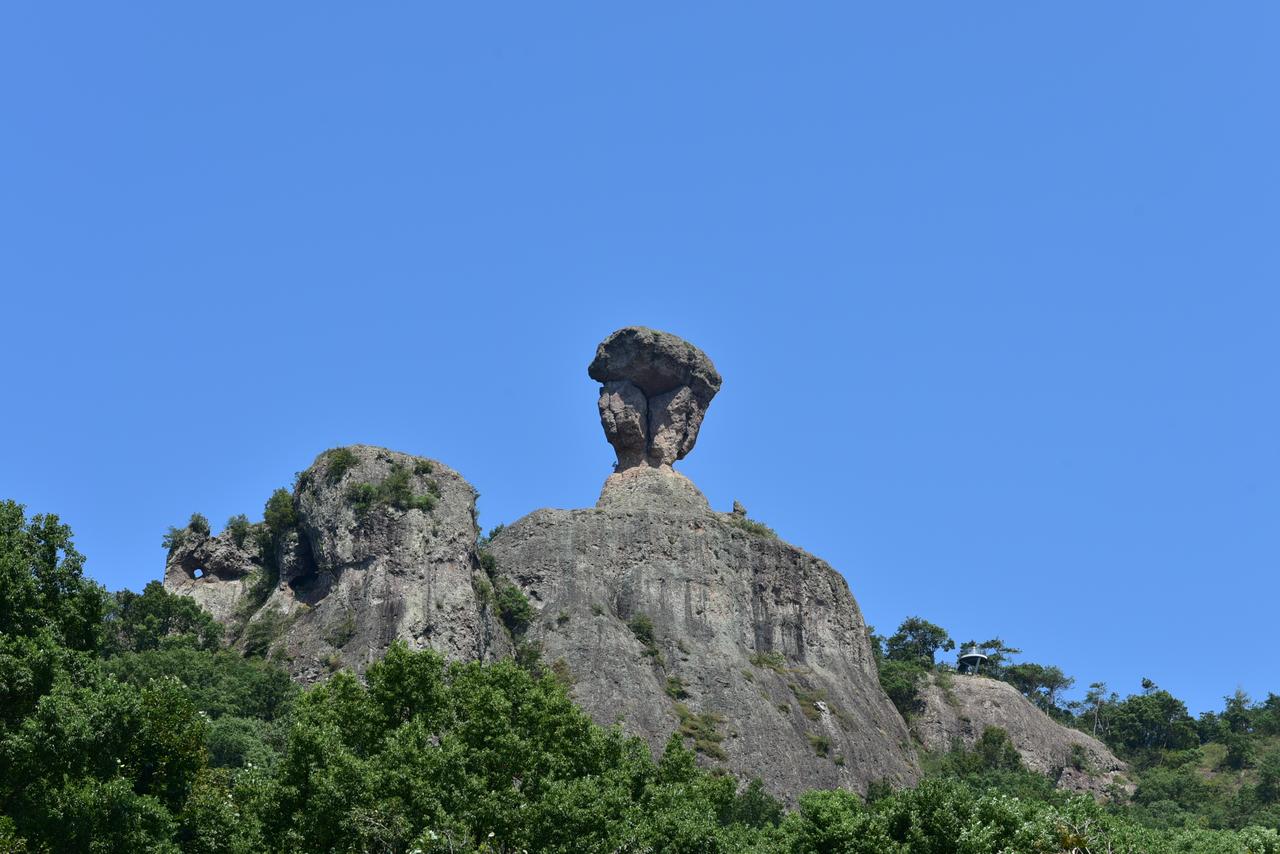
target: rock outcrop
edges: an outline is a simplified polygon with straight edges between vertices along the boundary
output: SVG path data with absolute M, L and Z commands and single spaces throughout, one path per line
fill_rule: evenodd
M 244 606 L 246 591 L 263 575 L 262 548 L 254 531 L 239 538 L 230 529 L 216 536 L 204 536 L 188 531 L 170 552 L 166 564 L 164 583 L 168 591 L 192 597 L 223 626 L 233 624 Z
M 880 688 L 863 618 L 842 576 L 819 559 L 778 539 L 770 530 L 738 513 L 714 513 L 700 491 L 670 465 L 692 450 L 702 418 L 721 381 L 707 355 L 673 335 L 629 327 L 612 334 L 601 344 L 588 373 L 601 382 L 601 423 L 618 456 L 618 470 L 608 478 L 594 509 L 536 511 L 502 530 L 489 545 L 499 573 L 526 593 L 537 614 L 527 638 L 540 644 L 543 658 L 571 679 L 573 698 L 600 723 L 618 722 L 659 749 L 673 732 L 681 732 L 707 763 L 745 777 L 760 776 L 769 790 L 788 799 L 813 787 L 844 787 L 864 792 L 871 782 L 911 783 L 919 772 L 906 726 Z
M 300 476 L 292 496 L 292 518 L 272 530 L 261 524 L 238 546 L 229 531 L 208 539 L 191 535 L 169 555 L 165 587 L 194 598 L 226 625 L 241 646 L 263 649 L 282 660 L 296 678 L 311 682 L 342 666 L 362 670 L 399 638 L 414 648 L 433 648 L 453 660 L 488 660 L 512 654 L 510 639 L 491 613 L 485 592 L 489 583 L 479 568 L 476 550 L 475 491 L 458 473 L 438 462 L 366 445 L 326 451 Z
M 1028 769 L 1056 778 L 1059 786 L 1073 791 L 1107 795 L 1114 786 L 1125 787 L 1127 766 L 1110 752 L 1101 742 L 1085 733 L 1061 725 L 1051 719 L 1008 683 L 980 676 L 957 675 L 946 680 L 932 675 L 921 691 L 923 710 L 912 722 L 912 732 L 926 749 L 933 752 L 946 751 L 957 745 L 972 747 L 988 727 L 998 727 L 1006 731 Z
M 618 471 L 638 466 L 667 467 L 693 450 L 705 412 L 722 381 L 710 359 L 700 349 L 674 335 L 641 327 L 626 327 L 613 333 L 600 344 L 588 371 L 591 378 L 603 383 L 598 404 L 603 428 L 618 457 Z

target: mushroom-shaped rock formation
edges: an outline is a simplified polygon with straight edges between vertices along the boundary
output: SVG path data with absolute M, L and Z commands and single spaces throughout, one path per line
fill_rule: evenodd
M 641 327 L 626 327 L 611 334 L 600 344 L 588 371 L 590 377 L 602 383 L 599 405 L 601 420 L 608 440 L 616 452 L 619 472 L 639 466 L 668 467 L 692 451 L 707 407 L 721 386 L 721 378 L 708 356 L 692 344 L 672 334 Z
M 761 777 L 767 790 L 792 800 L 809 787 L 843 787 L 865 792 L 872 782 L 912 783 L 920 773 L 907 728 L 880 687 L 865 622 L 845 580 L 825 562 L 782 541 L 738 506 L 736 514 L 714 512 L 699 489 L 670 465 L 691 451 L 704 413 L 722 381 L 708 357 L 693 345 L 667 333 L 632 327 L 617 331 L 601 344 L 588 373 L 603 384 L 600 417 L 619 460 L 593 509 L 535 511 L 493 535 L 488 547 L 500 584 L 510 583 L 526 595 L 534 613 L 523 642 L 538 644 L 544 659 L 573 683 L 572 697 L 602 725 L 617 721 L 659 751 L 674 732 L 691 742 L 703 762 L 744 777 Z

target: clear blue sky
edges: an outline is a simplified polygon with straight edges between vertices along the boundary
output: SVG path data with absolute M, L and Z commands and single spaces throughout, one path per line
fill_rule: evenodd
M 162 573 L 161 532 L 199 509 L 217 522 L 261 504 L 326 447 L 362 441 L 443 459 L 478 486 L 485 527 L 543 506 L 589 506 L 611 465 L 586 368 L 598 340 L 618 326 L 641 323 L 684 335 L 711 354 L 726 379 L 685 470 L 722 510 L 733 501 L 843 571 L 869 620 L 883 630 L 914 613 L 944 624 L 960 639 L 1000 635 L 1037 659 L 1128 693 L 1147 675 L 1201 711 L 1236 689 L 1280 692 L 1277 603 L 1280 598 L 1280 108 L 1280 8 L 1273 3 L 899 4 L 604 4 L 92 3 L 12 2 L 0 9 L 0 339 L 5 365 L 0 494 L 66 518 L 100 582 L 137 589 Z

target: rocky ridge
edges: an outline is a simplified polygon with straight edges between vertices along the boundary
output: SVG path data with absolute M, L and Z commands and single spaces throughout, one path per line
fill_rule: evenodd
M 705 763 L 745 778 L 760 777 L 771 792 L 789 800 L 808 788 L 841 787 L 863 792 L 875 781 L 907 786 L 919 778 L 919 765 L 911 733 L 880 687 L 864 619 L 843 577 L 823 561 L 779 539 L 735 502 L 732 513 L 714 512 L 699 489 L 671 465 L 692 451 L 708 407 L 721 385 L 720 375 L 703 351 L 668 333 L 631 326 L 605 338 L 587 372 L 600 383 L 600 423 L 619 460 L 593 508 L 537 510 L 481 542 L 475 523 L 475 490 L 459 474 L 438 461 L 368 446 L 330 449 L 299 476 L 292 493 L 273 496 L 264 524 L 211 536 L 188 531 L 169 553 L 165 587 L 195 599 L 223 623 L 240 649 L 271 654 L 301 681 L 315 681 L 344 666 L 360 672 L 398 639 L 458 661 L 541 656 L 542 666 L 566 681 L 575 700 L 602 725 L 616 722 L 657 749 L 677 732 Z M 965 680 L 959 695 L 931 684 L 913 734 L 930 751 L 974 741 L 988 724 L 1006 727 L 1030 767 L 1047 773 L 1071 765 L 1073 737 L 1003 683 L 970 697 L 986 680 Z M 1081 733 L 1090 782 L 1117 762 Z
M 567 673 L 574 699 L 600 723 L 621 721 L 625 729 L 646 739 L 656 751 L 673 732 L 681 732 L 706 762 L 745 777 L 759 776 L 771 792 L 791 799 L 805 789 L 842 787 L 864 792 L 871 782 L 912 783 L 919 772 L 906 726 L 880 688 L 863 618 L 842 576 L 824 562 L 736 515 L 713 512 L 691 482 L 669 470 L 636 468 L 611 477 L 595 509 L 536 511 L 502 530 L 490 543 L 499 573 L 525 591 L 538 615 L 529 632 L 545 658 Z

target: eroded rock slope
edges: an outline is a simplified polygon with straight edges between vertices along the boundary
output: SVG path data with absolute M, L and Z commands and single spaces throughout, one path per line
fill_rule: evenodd
M 944 680 L 932 675 L 921 691 L 923 710 L 912 722 L 912 731 L 926 749 L 933 752 L 946 751 L 957 745 L 971 748 L 989 726 L 1006 730 L 1028 769 L 1056 778 L 1061 788 L 1104 795 L 1115 785 L 1124 786 L 1127 766 L 1110 752 L 1101 742 L 1085 733 L 1061 725 L 1051 719 L 1008 683 L 980 676 L 957 675 Z

